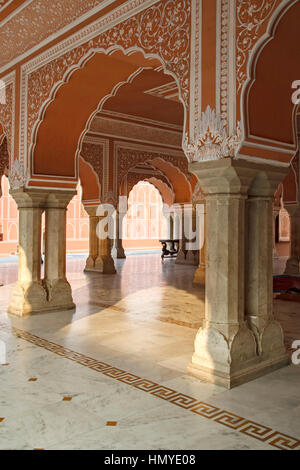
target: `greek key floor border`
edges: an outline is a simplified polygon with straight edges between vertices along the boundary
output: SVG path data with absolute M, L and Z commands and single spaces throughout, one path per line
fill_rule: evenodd
M 0 330 L 13 334 L 22 339 L 72 361 L 89 368 L 113 379 L 117 380 L 182 408 L 188 411 L 196 414 L 260 441 L 282 450 L 300 450 L 300 440 L 248 419 L 242 417 L 230 412 L 214 406 L 187 395 L 183 394 L 172 389 L 158 384 L 150 380 L 138 376 L 64 347 L 23 330 L 14 327 L 10 327 L 0 321 Z

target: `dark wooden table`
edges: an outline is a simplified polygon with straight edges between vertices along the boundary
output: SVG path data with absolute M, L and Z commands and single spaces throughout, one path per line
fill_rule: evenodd
M 168 258 L 172 258 L 177 256 L 179 249 L 179 240 L 175 239 L 173 240 L 159 240 L 162 245 L 162 254 L 161 256 L 162 260 L 167 257 Z

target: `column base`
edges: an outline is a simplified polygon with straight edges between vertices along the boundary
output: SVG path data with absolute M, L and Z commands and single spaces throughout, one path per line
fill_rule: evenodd
M 284 356 L 267 361 L 257 359 L 257 363 L 243 369 L 227 374 L 221 372 L 214 369 L 205 367 L 195 363 L 190 363 L 187 368 L 187 373 L 203 381 L 218 385 L 230 389 L 265 375 L 290 364 L 290 360 L 289 356 L 285 355 Z
M 195 345 L 196 352 L 193 356 L 192 360 L 187 369 L 187 373 L 196 377 L 203 381 L 212 383 L 230 389 L 241 384 L 252 380 L 289 364 L 290 360 L 283 347 L 276 342 L 260 357 L 256 351 L 256 341 L 252 332 L 248 329 L 246 325 L 241 325 L 236 334 L 230 335 L 231 339 L 227 340 L 225 336 L 219 331 L 213 328 L 207 328 L 200 329 L 196 336 Z M 236 327 L 233 324 L 233 331 Z
M 195 272 L 194 277 L 193 284 L 196 284 L 200 286 L 205 286 L 205 281 L 206 271 L 205 267 L 199 266 Z
M 186 250 L 188 251 L 179 251 L 179 252 L 176 259 L 176 264 L 188 265 L 193 266 L 197 266 L 199 263 L 199 250 L 198 252 L 196 251 Z
M 95 265 L 93 271 L 100 272 L 104 274 L 114 274 L 117 272 L 116 271 L 113 258 L 110 256 L 108 257 L 98 257 L 95 262 Z
M 296 257 L 292 257 L 287 260 L 286 267 L 284 273 L 284 274 L 291 275 L 300 275 L 300 260 Z
M 24 316 L 30 315 L 47 311 L 48 309 L 47 294 L 44 288 L 41 283 L 35 282 L 23 284 L 17 282 L 13 288 L 11 300 L 10 304 L 8 308 L 8 313 L 11 314 L 23 317 Z
M 175 264 L 186 264 L 185 261 L 186 257 L 186 253 L 182 250 L 180 250 L 177 255 L 176 259 Z
M 126 259 L 126 257 L 125 252 L 123 248 L 113 248 L 111 253 L 113 258 L 120 259 Z
M 91 256 L 89 256 L 86 261 L 86 266 L 85 264 L 84 272 L 93 270 L 94 268 L 95 262 L 95 258 L 94 258 Z
M 45 280 L 45 287 L 48 295 L 47 295 L 49 307 L 49 310 L 68 310 L 75 309 L 75 305 L 73 301 L 72 295 L 72 291 L 71 287 L 69 283 L 66 279 L 60 279 L 56 280 L 50 280 L 52 281 Z

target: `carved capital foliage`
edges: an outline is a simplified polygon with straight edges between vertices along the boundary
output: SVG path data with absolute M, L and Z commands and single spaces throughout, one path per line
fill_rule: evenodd
M 12 162 L 9 174 L 9 178 L 10 188 L 12 190 L 16 190 L 22 188 L 26 186 L 28 179 L 28 175 L 27 177 L 23 164 L 17 159 L 13 159 Z
M 195 141 L 193 142 L 189 142 L 187 133 L 185 138 L 184 149 L 185 153 L 190 161 L 202 161 L 217 160 L 221 158 L 230 156 L 234 157 L 241 142 L 241 136 L 240 122 L 238 125 L 236 132 L 228 136 L 227 127 L 215 110 L 208 106 L 207 106 L 206 111 L 202 113 L 201 117 L 199 121 Z

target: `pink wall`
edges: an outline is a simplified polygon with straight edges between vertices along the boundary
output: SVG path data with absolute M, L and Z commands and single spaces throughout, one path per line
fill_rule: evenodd
M 138 249 L 161 248 L 161 245 L 158 240 L 166 237 L 166 222 L 162 212 L 163 203 L 159 192 L 154 186 L 146 182 L 142 181 L 133 187 L 129 195 L 127 216 L 123 220 L 123 245 L 124 249 Z
M 160 248 L 159 239 L 165 237 L 166 227 L 162 212 L 162 200 L 160 194 L 154 186 L 148 183 L 141 182 L 133 188 L 130 193 L 128 203 L 129 211 L 124 223 L 124 232 L 129 239 L 123 241 L 124 249 L 133 249 Z M 16 253 L 18 241 L 18 216 L 16 203 L 9 194 L 9 188 L 8 179 L 4 176 L 2 179 L 2 196 L 0 199 L 0 232 L 3 236 L 3 241 L 0 241 L 0 256 L 4 256 Z M 77 195 L 73 198 L 68 207 L 67 216 L 67 252 L 72 253 L 88 252 L 89 222 L 88 217 L 81 202 L 81 187 L 79 184 Z M 43 233 L 45 224 L 43 215 L 42 226 Z

